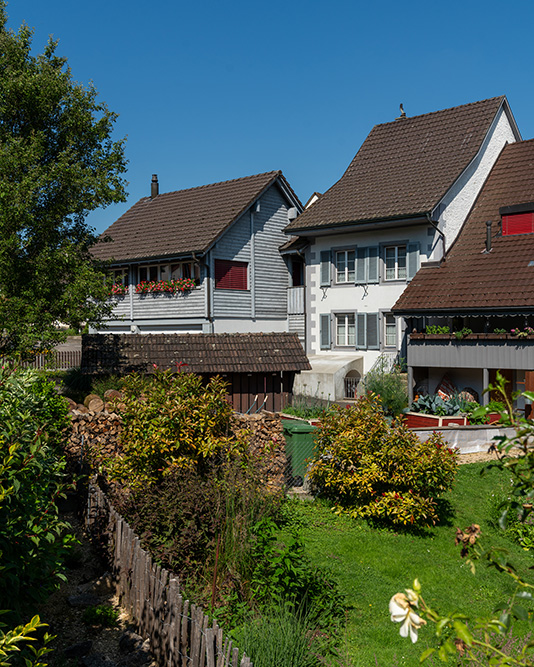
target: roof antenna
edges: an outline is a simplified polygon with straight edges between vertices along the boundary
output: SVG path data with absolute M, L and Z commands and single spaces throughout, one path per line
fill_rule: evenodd
M 400 116 L 397 117 L 396 120 L 402 119 L 406 118 L 406 114 L 403 107 L 403 106 L 402 102 L 399 106 L 400 106 Z

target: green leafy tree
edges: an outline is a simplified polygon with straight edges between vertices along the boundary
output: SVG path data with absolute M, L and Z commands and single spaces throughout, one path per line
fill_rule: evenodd
M 97 323 L 110 312 L 109 287 L 104 266 L 91 256 L 90 249 L 98 238 L 84 220 L 90 211 L 125 199 L 123 174 L 126 169 L 123 140 L 113 142 L 111 134 L 117 116 L 97 100 L 97 92 L 91 83 L 87 88 L 74 81 L 65 58 L 56 55 L 57 42 L 50 40 L 41 55 L 32 55 L 32 30 L 24 25 L 16 32 L 7 28 L 6 3 L 0 1 L 0 354 L 25 353 L 32 349 L 45 349 L 62 338 L 55 324 L 60 321 L 77 328 L 84 323 Z

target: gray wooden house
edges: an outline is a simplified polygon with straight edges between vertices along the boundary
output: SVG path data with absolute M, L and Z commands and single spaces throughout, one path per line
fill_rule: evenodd
M 266 173 L 174 192 L 160 194 L 157 177 L 153 175 L 151 196 L 142 198 L 104 232 L 101 238 L 107 240 L 96 245 L 93 251 L 96 257 L 111 261 L 116 280 L 112 297 L 116 302 L 112 317 L 99 331 L 110 333 L 193 333 L 288 332 L 288 291 L 292 286 L 291 259 L 278 250 L 287 240 L 283 230 L 302 210 L 301 203 L 280 171 Z M 305 305 L 292 299 L 292 309 Z M 298 332 L 302 340 L 304 330 Z

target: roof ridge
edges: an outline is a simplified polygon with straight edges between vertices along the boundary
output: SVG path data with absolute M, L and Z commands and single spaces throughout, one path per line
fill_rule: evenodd
M 146 196 L 139 199 L 138 202 L 149 199 L 156 199 L 166 195 L 196 191 L 220 185 L 230 184 L 255 178 L 265 176 L 278 177 L 283 175 L 281 170 L 272 170 L 274 171 L 260 173 L 228 180 L 215 182 L 178 190 L 160 193 L 157 197 L 151 198 L 150 196 Z
M 502 95 L 486 99 L 455 106 L 414 116 L 407 116 L 401 119 L 396 119 L 383 123 L 376 124 L 372 129 L 397 123 L 401 120 L 403 122 L 415 120 L 451 111 L 484 104 L 498 100 L 502 101 L 506 99 L 506 95 Z

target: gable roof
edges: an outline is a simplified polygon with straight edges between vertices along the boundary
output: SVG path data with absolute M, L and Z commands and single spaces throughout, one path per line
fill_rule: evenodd
M 506 101 L 504 95 L 486 100 L 410 118 L 400 118 L 392 122 L 375 125 L 341 179 L 336 183 L 285 229 L 290 233 L 353 223 L 416 217 L 430 213 L 477 154 L 500 108 Z
M 134 370 L 150 373 L 154 364 L 163 369 L 175 369 L 180 362 L 186 362 L 185 370 L 189 372 L 212 374 L 231 373 L 256 373 L 309 370 L 311 367 L 296 333 L 243 334 L 85 334 L 82 340 L 82 373 L 121 372 L 130 372 Z
M 488 309 L 510 312 L 534 308 L 534 234 L 524 234 L 509 236 L 500 236 L 499 224 L 501 220 L 499 208 L 534 202 L 534 139 L 505 146 L 488 177 L 456 241 L 439 267 L 422 267 L 398 300 L 393 309 L 397 313 L 411 314 L 422 311 L 447 312 L 471 312 Z M 492 247 L 489 253 L 485 252 L 486 221 L 492 221 Z
M 113 241 L 98 244 L 91 249 L 94 256 L 103 260 L 113 259 L 119 261 L 178 256 L 206 252 L 227 228 L 248 209 L 265 190 L 276 182 L 300 205 L 299 200 L 279 170 L 251 176 L 158 195 L 153 198 L 143 197 L 106 230 L 100 238 L 110 237 Z

